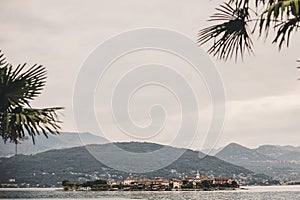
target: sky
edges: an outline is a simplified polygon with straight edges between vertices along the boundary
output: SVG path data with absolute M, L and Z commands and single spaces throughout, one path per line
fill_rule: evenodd
M 210 24 L 207 19 L 214 11 L 215 6 L 221 3 L 217 0 L 201 1 L 192 0 L 188 1 L 156 0 L 148 1 L 142 0 L 112 1 L 46 0 L 42 1 L 34 0 L 21 1 L 11 0 L 1 0 L 0 12 L 1 29 L 0 36 L 1 49 L 8 61 L 15 65 L 26 62 L 29 66 L 37 63 L 46 66 L 48 74 L 47 83 L 42 95 L 31 103 L 36 107 L 65 106 L 61 116 L 63 131 L 73 132 L 80 131 L 88 131 L 94 134 L 103 136 L 113 141 L 147 141 L 168 144 L 172 142 L 180 125 L 180 106 L 174 97 L 162 87 L 155 85 L 147 86 L 136 92 L 129 104 L 128 109 L 131 113 L 131 122 L 119 120 L 122 125 L 128 123 L 143 127 L 147 127 L 151 122 L 164 121 L 164 115 L 149 112 L 150 107 L 157 104 L 164 104 L 167 120 L 161 132 L 157 132 L 138 135 L 122 132 L 113 120 L 107 97 L 124 74 L 138 66 L 151 63 L 158 63 L 169 66 L 180 73 L 189 83 L 195 91 L 199 107 L 198 113 L 190 107 L 190 118 L 198 117 L 201 124 L 194 138 L 187 136 L 185 140 L 192 140 L 188 148 L 201 149 L 212 116 L 210 97 L 202 79 L 194 73 L 190 66 L 177 57 L 168 53 L 148 50 L 133 53 L 125 56 L 114 63 L 96 87 L 94 94 L 95 103 L 94 107 L 98 122 L 103 127 L 100 132 L 87 118 L 79 126 L 74 118 L 73 95 L 75 84 L 83 64 L 90 54 L 97 46 L 113 36 L 129 30 L 146 27 L 155 27 L 172 30 L 181 33 L 196 42 L 198 30 Z M 216 141 L 214 148 L 221 147 L 229 143 L 234 142 L 250 147 L 256 147 L 263 144 L 290 145 L 298 146 L 300 138 L 299 128 L 300 112 L 300 84 L 297 80 L 300 76 L 297 66 L 296 60 L 300 58 L 299 52 L 300 38 L 299 32 L 292 35 L 289 48 L 284 47 L 279 53 L 277 46 L 271 43 L 272 36 L 266 40 L 257 37 L 253 38 L 255 55 L 246 55 L 243 60 L 223 62 L 209 56 L 222 77 L 226 98 L 226 114 L 223 129 Z M 185 142 L 179 143 L 175 146 L 184 146 Z M 82 104 L 81 109 L 85 110 L 86 105 Z M 207 50 L 208 45 L 202 47 Z M 154 127 L 154 131 L 161 127 Z M 178 88 L 183 87 L 178 83 Z

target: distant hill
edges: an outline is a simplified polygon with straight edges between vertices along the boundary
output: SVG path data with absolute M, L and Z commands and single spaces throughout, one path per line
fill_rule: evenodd
M 83 181 L 101 178 L 108 179 L 121 180 L 129 176 L 129 173 L 119 171 L 109 168 L 98 161 L 89 153 L 85 147 L 76 147 L 72 148 L 52 150 L 34 155 L 20 155 L 7 158 L 0 158 L 0 183 L 5 183 L 11 178 L 16 179 L 18 184 L 30 184 L 30 186 L 37 186 L 48 187 L 61 185 L 61 181 L 66 179 L 72 181 Z M 272 179 L 265 175 L 259 175 L 247 169 L 229 163 L 212 156 L 199 157 L 199 152 L 190 150 L 186 150 L 180 158 L 165 168 L 145 174 L 130 174 L 137 178 L 144 178 L 142 177 L 154 178 L 160 176 L 165 178 L 191 176 L 195 176 L 196 170 L 199 170 L 202 176 L 225 177 L 231 177 L 236 179 L 242 184 L 260 184 L 273 183 Z M 162 162 L 166 156 L 171 156 L 172 152 L 177 152 L 182 149 L 150 143 L 143 143 L 132 142 L 128 143 L 116 143 L 119 147 L 128 151 L 140 153 L 141 152 L 150 152 L 156 149 L 164 147 L 168 149 L 168 155 L 164 155 L 150 160 L 154 162 Z M 88 148 L 100 153 L 105 153 L 109 147 L 108 143 L 100 145 L 89 145 Z M 121 164 L 124 159 L 121 155 L 119 158 Z M 134 166 L 140 163 L 133 163 Z
M 219 152 L 215 156 L 218 158 L 237 165 L 242 166 L 253 171 L 257 173 L 262 173 L 270 176 L 275 179 L 283 181 L 290 180 L 296 180 L 300 179 L 300 150 L 296 147 L 286 146 L 264 145 L 258 148 L 254 149 L 247 148 L 238 144 L 232 143 L 225 147 Z
M 220 148 L 206 149 L 201 149 L 201 152 L 205 153 L 207 155 L 214 156 L 215 155 L 223 149 L 225 147 L 220 147 Z
M 58 135 L 49 134 L 48 139 L 43 135 L 37 136 L 35 146 L 30 137 L 28 140 L 22 141 L 17 147 L 19 155 L 20 154 L 28 155 L 42 152 L 54 149 L 58 149 L 67 148 L 86 145 L 91 144 L 103 144 L 109 142 L 105 138 L 88 133 L 70 133 L 64 132 Z M 0 157 L 11 156 L 15 154 L 15 144 L 7 142 L 6 145 L 1 138 L 0 140 Z
M 256 149 L 255 150 L 260 153 L 270 157 L 276 159 L 283 161 L 289 161 L 300 164 L 300 147 L 287 146 L 271 145 L 264 145 L 262 146 L 261 146 Z

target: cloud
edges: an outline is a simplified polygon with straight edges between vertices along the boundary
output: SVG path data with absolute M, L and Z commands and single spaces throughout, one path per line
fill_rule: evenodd
M 76 127 L 73 120 L 72 96 L 75 82 L 82 63 L 96 46 L 110 37 L 124 31 L 140 27 L 159 27 L 176 30 L 185 34 L 195 40 L 198 30 L 209 24 L 206 20 L 214 11 L 214 7 L 222 1 L 202 1 L 194 0 L 188 1 L 158 0 L 148 1 L 134 0 L 122 1 L 114 0 L 110 1 L 48 0 L 43 1 L 33 0 L 24 1 L 6 0 L 1 2 L 0 14 L 1 30 L 0 37 L 1 47 L 8 59 L 14 64 L 26 62 L 30 65 L 36 63 L 46 65 L 48 72 L 47 85 L 42 95 L 33 102 L 34 106 L 41 107 L 58 105 L 67 107 L 62 118 L 64 122 L 63 127 L 65 131 L 75 131 Z M 300 39 L 295 33 L 289 48 L 278 51 L 276 47 L 269 42 L 255 41 L 255 56 L 247 56 L 243 62 L 222 62 L 212 59 L 220 71 L 225 85 L 228 103 L 227 111 L 228 115 L 224 129 L 223 135 L 218 145 L 222 146 L 229 142 L 234 141 L 253 146 L 264 143 L 289 144 L 295 144 L 299 139 L 298 133 L 299 115 L 299 84 L 296 80 L 300 75 L 296 69 L 296 60 L 299 56 Z M 185 74 L 195 87 L 200 103 L 200 115 L 204 118 L 208 115 L 203 129 L 207 129 L 210 113 L 210 103 L 203 84 L 187 66 L 172 57 L 165 55 L 151 55 L 146 53 L 125 59 L 120 64 L 127 69 L 140 63 L 147 62 L 154 60 L 174 66 Z M 148 106 L 147 97 L 155 95 L 155 91 L 150 90 L 144 94 L 145 101 L 139 100 L 139 104 L 134 108 L 138 111 L 136 120 L 144 124 L 145 116 L 144 108 Z M 105 107 L 99 105 L 97 114 L 105 116 Z M 197 148 L 204 138 L 200 137 L 196 139 L 194 147 Z M 107 79 L 113 83 L 115 74 L 108 75 Z M 165 142 L 168 137 L 160 138 L 161 142 Z M 106 87 L 108 91 L 112 89 L 113 84 Z M 178 116 L 180 113 L 173 113 L 169 116 Z M 85 127 L 89 127 L 87 118 Z M 174 101 L 169 107 L 175 106 Z
M 228 102 L 227 115 L 227 119 L 225 124 L 223 139 L 224 139 L 223 144 L 232 141 L 238 141 L 250 146 L 256 146 L 259 144 L 289 144 L 298 145 L 297 141 L 299 129 L 297 123 L 300 119 L 300 95 L 294 94 L 283 96 L 272 96 L 240 101 L 234 101 Z

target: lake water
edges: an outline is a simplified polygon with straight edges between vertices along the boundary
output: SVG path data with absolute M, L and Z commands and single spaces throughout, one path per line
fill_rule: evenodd
M 142 191 L 144 192 L 121 191 L 106 191 L 102 192 L 84 191 L 69 191 L 67 192 L 54 189 L 42 189 L 38 188 L 22 189 L 8 189 L 0 188 L 0 199 L 44 199 L 42 200 L 51 199 L 105 199 L 110 200 L 114 199 L 119 200 L 135 199 L 164 200 L 184 200 L 188 199 L 193 200 L 209 200 L 213 199 L 232 200 L 270 200 L 268 199 L 277 200 L 300 200 L 300 186 L 256 186 L 254 187 L 243 187 L 247 190 L 227 191 L 180 191 L 150 192 Z

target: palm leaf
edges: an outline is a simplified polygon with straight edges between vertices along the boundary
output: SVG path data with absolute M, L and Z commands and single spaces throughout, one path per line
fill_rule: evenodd
M 197 43 L 198 42 L 201 46 L 209 41 L 213 40 L 213 45 L 209 48 L 208 52 L 217 58 L 226 60 L 233 57 L 233 54 L 237 58 L 239 53 L 242 57 L 246 51 L 250 53 L 252 52 L 252 42 L 250 36 L 248 32 L 248 27 L 247 21 L 249 17 L 248 9 L 247 4 L 248 1 L 241 1 L 233 7 L 228 3 L 226 3 L 215 10 L 219 11 L 211 16 L 209 21 L 217 21 L 222 23 L 215 25 L 203 29 L 199 31 Z
M 276 35 L 273 43 L 278 43 L 279 49 L 281 49 L 285 41 L 288 47 L 291 36 L 290 35 L 293 31 L 297 31 L 299 27 L 300 17 L 299 7 L 300 7 L 300 0 L 280 0 L 274 1 L 268 1 L 268 5 L 265 10 L 261 15 L 259 30 L 260 36 L 263 31 L 268 35 L 269 28 L 272 27 L 276 30 Z
M 35 143 L 34 136 L 39 135 L 42 133 L 47 137 L 47 133 L 55 134 L 59 133 L 60 126 L 57 124 L 61 123 L 57 117 L 56 111 L 57 111 L 63 108 L 59 107 L 38 109 L 17 107 L 11 112 L 6 112 L 2 113 L 1 120 L 0 133 L 5 142 L 8 140 L 15 143 L 21 138 L 24 138 L 26 134 L 32 137 L 33 142 Z
M 208 50 L 209 53 L 215 56 L 219 59 L 227 60 L 233 57 L 237 58 L 240 53 L 243 59 L 244 52 L 252 53 L 253 45 L 250 37 L 253 32 L 254 34 L 258 24 L 258 32 L 260 36 L 264 33 L 267 38 L 270 28 L 273 28 L 276 33 L 273 43 L 278 43 L 279 48 L 280 50 L 285 42 L 289 46 L 290 36 L 293 32 L 298 31 L 300 20 L 300 0 L 255 0 L 255 9 L 251 9 L 249 5 L 250 1 L 248 0 L 230 0 L 217 8 L 216 7 L 217 12 L 210 17 L 209 21 L 219 22 L 217 24 L 203 29 L 199 31 L 197 42 L 201 45 L 210 42 L 214 42 Z M 251 22 L 255 22 L 253 31 L 249 33 L 248 28 Z M 255 14 L 255 18 L 250 17 L 250 12 Z M 262 14 L 257 14 L 257 10 L 262 10 Z
M 0 135 L 5 142 L 8 140 L 17 144 L 20 139 L 24 138 L 26 133 L 27 134 L 32 137 L 33 143 L 35 143 L 34 137 L 42 133 L 47 137 L 48 133 L 54 134 L 59 133 L 60 127 L 58 124 L 61 123 L 58 119 L 57 112 L 62 107 L 46 108 L 38 109 L 30 107 L 30 101 L 36 98 L 41 92 L 45 85 L 46 73 L 46 69 L 41 65 L 35 65 L 26 70 L 25 71 L 26 64 L 20 65 L 14 69 L 11 64 L 7 63 L 3 54 L 0 53 Z
M 23 73 L 22 72 L 27 64 L 19 65 L 14 71 L 10 63 L 1 68 L 1 79 L 0 98 L 2 102 L 1 106 L 1 110 L 5 110 L 8 105 L 25 105 L 25 104 L 29 106 L 29 102 L 39 95 L 45 84 L 46 75 L 46 71 L 44 67 L 40 65 L 39 66 L 35 65 Z

